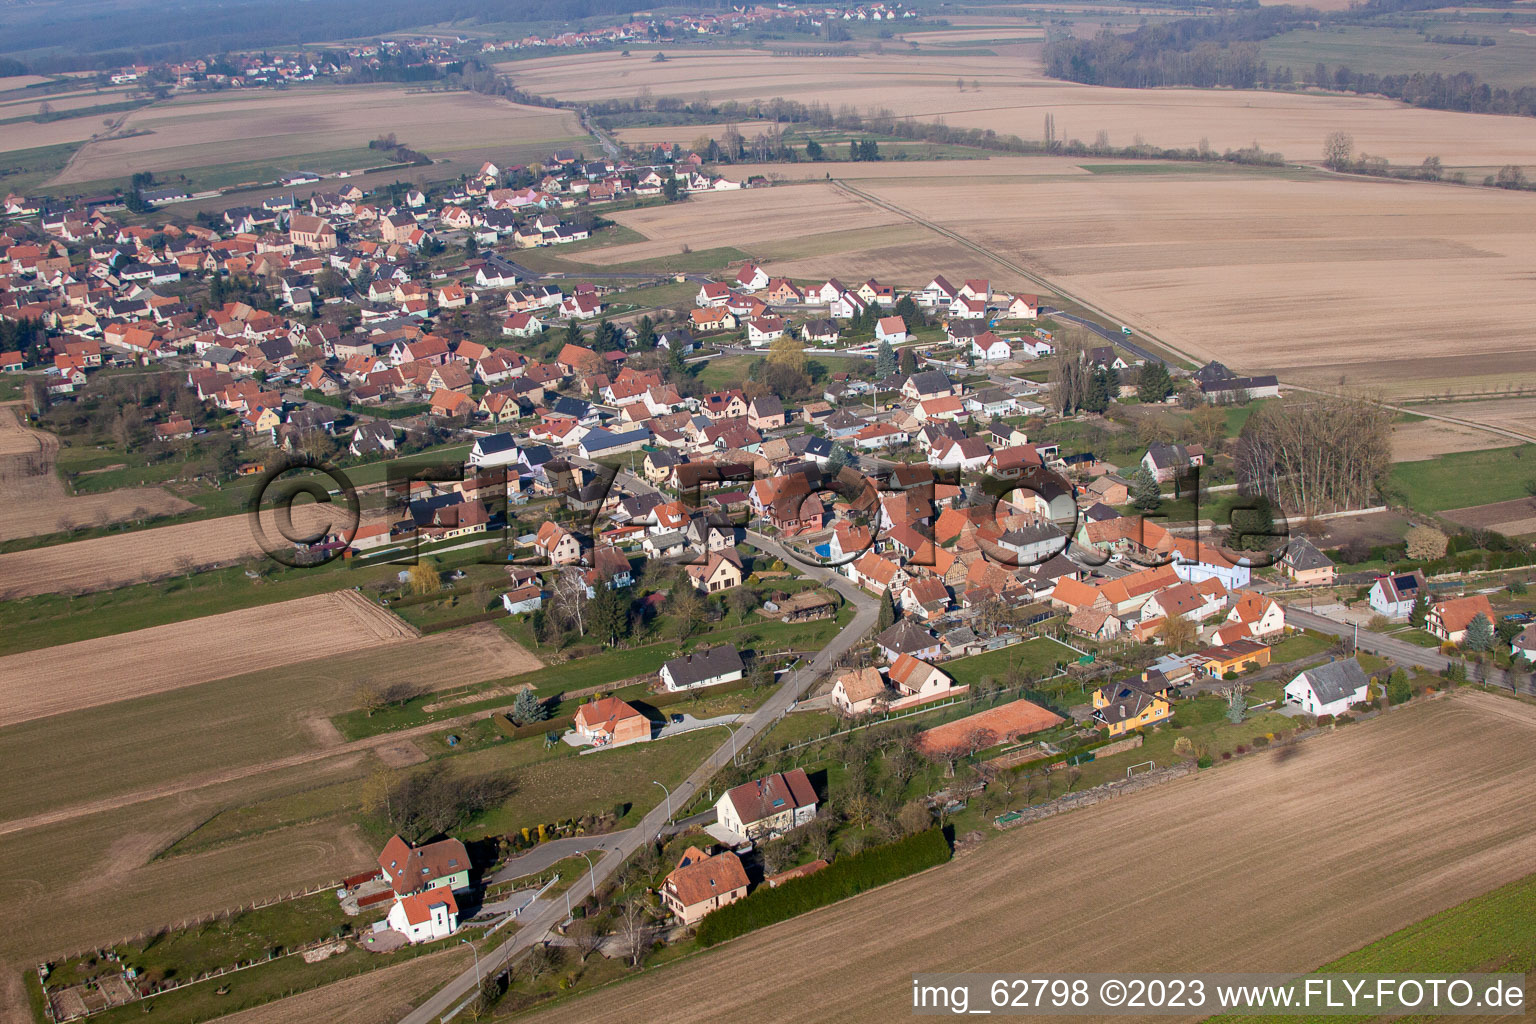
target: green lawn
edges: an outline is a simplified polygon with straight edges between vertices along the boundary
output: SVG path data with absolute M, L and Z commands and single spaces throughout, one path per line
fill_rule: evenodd
M 1076 662 L 1081 656 L 1074 650 L 1048 637 L 1038 637 L 1017 645 L 944 663 L 942 667 L 959 685 L 974 685 L 988 675 L 1000 684 L 1006 684 L 1012 671 L 1021 670 L 1031 673 L 1037 680 L 1055 674 L 1059 665 Z
M 1272 646 L 1272 663 L 1279 664 L 1311 658 L 1319 656 L 1332 645 L 1333 640 L 1312 632 L 1301 632 L 1288 637 Z
M 582 756 L 562 743 L 557 756 L 523 764 L 511 775 L 517 789 L 506 802 L 476 819 L 459 831 L 464 835 L 503 835 L 527 826 L 609 811 L 622 802 L 630 806 L 619 827 L 630 826 L 664 799 L 664 791 L 653 780 L 674 788 L 701 763 L 707 754 L 729 738 L 723 729 L 704 729 L 661 741 L 635 744 Z M 496 746 L 452 759 L 456 769 L 468 774 L 503 773 L 528 755 L 518 749 L 530 745 L 525 740 Z
M 1528 497 L 1530 485 L 1536 481 L 1536 444 L 1449 454 L 1427 460 L 1393 464 L 1389 478 L 1389 487 L 1401 493 L 1406 504 L 1420 512 L 1432 512 Z
M 676 647 L 669 644 L 654 644 L 642 647 L 604 651 L 569 663 L 548 665 L 532 672 L 491 681 L 464 689 L 471 693 L 509 685 L 531 684 L 538 695 L 548 697 L 566 690 L 584 688 L 657 672 L 665 661 L 676 655 Z M 483 700 L 447 707 L 431 713 L 422 710 L 425 705 L 441 699 L 442 694 L 428 694 L 401 705 L 377 711 L 371 716 L 361 710 L 353 710 L 334 717 L 332 721 L 348 741 L 511 704 L 512 699 L 503 693 Z
M 1531 875 L 1417 922 L 1318 968 L 1318 973 L 1369 973 L 1456 972 L 1525 973 L 1536 969 L 1536 875 Z M 1272 1017 L 1227 1015 L 1212 1021 L 1271 1021 L 1275 1024 L 1305 1022 L 1361 1022 L 1380 1019 L 1372 1015 L 1303 1017 L 1297 1016 Z
M 1250 714 L 1242 723 L 1235 725 L 1226 720 L 1226 702 L 1215 696 L 1174 702 L 1172 726 L 1144 732 L 1144 743 L 1139 748 L 1083 764 L 1078 789 L 1125 777 L 1127 767 L 1151 760 L 1161 767 L 1176 763 L 1180 758 L 1172 749 L 1180 736 L 1189 737 L 1197 752 L 1210 755 L 1218 768 L 1223 762 L 1222 753 L 1234 753 L 1238 745 L 1251 745 L 1255 737 L 1295 730 L 1297 724 L 1287 716 L 1265 711 Z
M 334 895 L 328 891 L 304 898 L 285 902 L 223 918 L 184 930 L 168 932 L 133 944 L 114 947 L 124 965 L 136 968 L 140 974 L 154 979 L 185 980 L 209 970 L 266 957 L 270 951 L 303 945 L 330 937 L 351 920 L 344 915 Z M 50 980 L 50 986 L 74 984 L 97 974 L 104 967 L 91 956 L 58 963 Z

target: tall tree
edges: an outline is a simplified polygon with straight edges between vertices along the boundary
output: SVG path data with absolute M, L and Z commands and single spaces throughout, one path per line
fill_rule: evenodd
M 1143 465 L 1139 464 L 1129 475 L 1131 503 L 1145 513 L 1157 509 L 1161 502 L 1160 486 L 1151 472 Z
M 1494 637 L 1494 627 L 1486 614 L 1479 612 L 1473 618 L 1466 628 L 1463 644 L 1468 650 L 1477 651 L 1485 651 L 1491 648 Z
M 545 720 L 548 716 L 548 708 L 535 694 L 532 689 L 522 689 L 518 694 L 514 701 L 513 709 L 511 713 L 513 719 L 519 726 Z
M 604 643 L 611 646 L 617 643 L 629 634 L 631 626 L 630 617 L 630 604 L 626 595 L 619 589 L 606 586 L 599 586 L 595 599 L 589 602 L 590 633 Z
M 1145 403 L 1162 403 L 1173 393 L 1174 387 L 1166 365 L 1160 362 L 1148 360 L 1141 368 L 1137 384 L 1138 398 Z
M 875 363 L 876 376 L 881 379 L 885 378 L 896 372 L 897 364 L 897 357 L 895 349 L 888 340 L 882 340 L 878 348 Z
M 876 631 L 882 631 L 892 626 L 896 619 L 896 613 L 890 589 L 888 588 L 882 595 L 876 625 Z
M 1428 600 L 1425 588 L 1421 587 L 1409 613 L 1409 624 L 1415 627 L 1422 628 L 1426 622 L 1428 610 Z

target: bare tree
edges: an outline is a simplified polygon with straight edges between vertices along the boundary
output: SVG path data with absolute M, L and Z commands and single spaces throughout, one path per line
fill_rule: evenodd
M 1259 406 L 1247 422 L 1236 445 L 1233 458 L 1239 484 L 1246 493 L 1265 495 L 1278 507 L 1305 516 L 1371 505 L 1391 463 L 1391 413 L 1366 395 L 1290 392 L 1279 400 Z
M 1350 165 L 1353 151 L 1353 139 L 1349 134 L 1342 131 L 1332 131 L 1324 139 L 1323 163 L 1331 169 L 1340 170 L 1346 169 Z
M 632 968 L 638 968 L 651 945 L 650 913 L 644 903 L 636 897 L 630 897 L 620 908 L 616 933 L 620 949 Z
M 602 946 L 605 936 L 597 922 L 589 916 L 575 921 L 567 930 L 567 934 L 583 963 Z

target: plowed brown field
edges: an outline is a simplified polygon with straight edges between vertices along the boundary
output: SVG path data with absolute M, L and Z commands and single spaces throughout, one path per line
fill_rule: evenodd
M 1434 154 L 1447 164 L 1482 167 L 1536 163 L 1536 126 L 1527 118 L 1417 109 L 1378 97 L 1189 88 L 1129 89 L 1083 85 L 1043 78 L 1038 59 L 1016 55 L 864 54 L 835 57 L 774 56 L 760 50 L 710 50 L 670 53 L 664 63 L 607 52 L 568 54 L 499 65 L 519 87 L 536 94 L 577 101 L 641 96 L 747 101 L 783 98 L 864 112 L 883 109 L 898 115 L 1039 140 L 1047 113 L 1053 115 L 1059 136 L 1091 142 L 1102 129 L 1113 146 L 1130 146 L 1139 139 L 1161 148 L 1194 148 L 1205 138 L 1217 152 L 1259 144 L 1294 161 L 1320 162 L 1326 134 L 1339 129 L 1353 136 L 1356 151 L 1384 156 L 1393 163 L 1417 163 Z M 687 146 L 696 133 L 682 126 L 669 137 Z
M 0 499 L 6 510 L 0 518 L 0 541 L 41 535 L 82 525 L 110 523 L 189 510 L 196 506 L 162 488 L 150 487 L 118 489 L 104 493 L 68 496 L 53 467 L 58 441 L 54 435 L 23 426 L 17 405 L 0 406 Z
M 1536 779 L 1536 709 L 1484 694 L 1468 693 L 1306 742 L 1286 760 L 1273 753 L 1018 830 L 949 865 L 763 931 L 624 985 L 554 1007 L 539 1021 L 626 1024 L 636 1021 L 885 1022 L 909 1017 L 912 974 L 921 971 L 1300 971 L 1323 963 L 1433 913 L 1527 874 L 1536 851 L 1536 807 L 1528 798 Z M 792 965 L 792 980 L 763 964 Z
M 0 658 L 0 726 L 173 689 L 347 651 L 406 640 L 418 635 L 411 626 L 354 592 L 349 590 L 231 612 Z
M 48 593 L 82 593 L 111 589 L 209 567 L 232 564 L 263 554 L 248 517 L 244 514 L 88 539 L 0 555 L 0 601 Z M 295 504 L 292 517 L 295 530 L 306 535 L 330 524 L 337 529 L 347 521 L 345 505 Z M 270 512 L 262 515 L 264 534 L 275 543 L 282 537 Z

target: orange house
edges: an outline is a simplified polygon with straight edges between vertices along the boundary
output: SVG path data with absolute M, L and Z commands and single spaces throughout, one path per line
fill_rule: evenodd
M 651 721 L 624 700 L 614 697 L 607 697 L 581 706 L 574 716 L 575 731 L 586 741 L 596 746 L 606 746 L 651 740 Z

